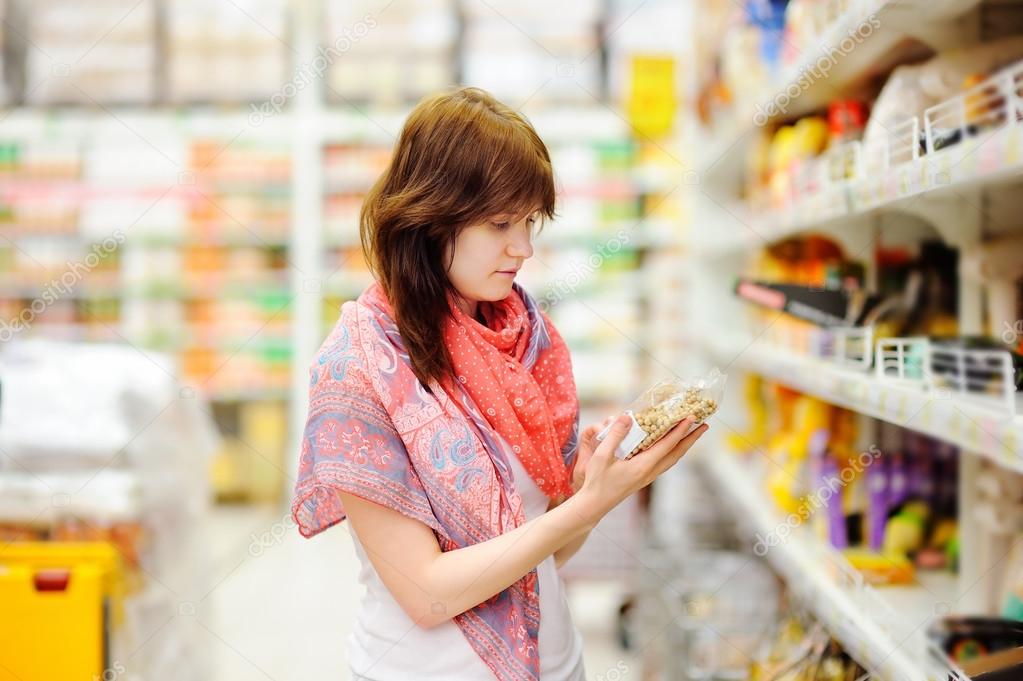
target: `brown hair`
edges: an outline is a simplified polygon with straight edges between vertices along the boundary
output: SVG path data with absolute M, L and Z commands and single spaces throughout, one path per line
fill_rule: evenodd
M 555 186 L 549 152 L 526 118 L 478 88 L 463 88 L 452 92 L 431 96 L 419 102 L 407 118 L 388 167 L 366 196 L 360 216 L 360 239 L 370 267 L 389 300 L 416 375 L 425 387 L 452 374 L 450 356 L 442 338 L 443 324 L 451 314 L 448 295 L 456 292 L 446 274 L 450 261 L 444 262 L 448 248 L 463 229 L 498 214 L 512 213 L 518 217 L 538 208 L 541 218 L 553 218 L 555 205 Z

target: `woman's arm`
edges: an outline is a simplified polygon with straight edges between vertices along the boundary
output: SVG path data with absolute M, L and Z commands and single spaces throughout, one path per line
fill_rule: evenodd
M 575 555 L 584 544 L 593 528 L 591 528 L 570 541 L 554 553 L 556 567 L 559 568 L 567 562 L 571 557 Z M 549 506 L 549 511 L 561 505 L 566 500 L 552 500 Z
M 557 508 L 493 539 L 449 552 L 442 552 L 432 529 L 394 510 L 344 492 L 339 493 L 354 530 L 382 581 L 412 620 L 424 628 L 430 628 L 473 607 L 510 586 L 546 558 L 577 538 L 584 537 L 599 516 L 599 510 L 586 507 L 586 498 L 576 495 Z
M 478 544 L 446 552 L 442 552 L 431 528 L 392 509 L 344 492 L 338 492 L 353 528 L 382 581 L 411 619 L 423 628 L 433 627 L 475 606 L 507 588 L 549 556 L 583 536 L 609 511 L 634 492 L 645 486 L 681 458 L 707 427 L 702 427 L 682 439 L 691 422 L 686 419 L 643 454 L 624 461 L 615 459 L 613 452 L 628 431 L 631 421 L 624 417 L 618 421 L 593 455 L 588 465 L 583 488 L 558 507 L 502 535 Z

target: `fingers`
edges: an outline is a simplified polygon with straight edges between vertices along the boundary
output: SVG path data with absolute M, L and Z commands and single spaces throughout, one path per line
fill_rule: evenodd
M 674 426 L 659 440 L 642 454 L 649 457 L 658 459 L 668 454 L 683 438 L 694 422 L 693 417 L 687 417 Z
M 669 454 L 660 459 L 655 467 L 655 478 L 676 464 L 689 450 L 695 443 L 708 429 L 709 425 L 705 423 L 695 429 L 678 443 L 675 447 L 670 450 Z
M 587 442 L 595 439 L 599 432 L 607 425 L 593 424 L 583 429 L 580 434 L 580 441 Z

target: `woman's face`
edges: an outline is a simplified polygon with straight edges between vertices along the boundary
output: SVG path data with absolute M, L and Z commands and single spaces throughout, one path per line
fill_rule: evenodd
M 472 225 L 462 230 L 449 250 L 449 266 L 447 272 L 450 281 L 466 303 L 462 308 L 467 314 L 475 315 L 477 301 L 500 301 L 510 294 L 517 271 L 533 252 L 531 242 L 536 213 L 532 212 L 520 218 L 511 214 L 496 215 L 481 223 Z

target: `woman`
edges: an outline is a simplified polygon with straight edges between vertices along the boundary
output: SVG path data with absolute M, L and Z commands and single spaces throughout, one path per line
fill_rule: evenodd
M 308 537 L 348 518 L 366 591 L 348 649 L 353 678 L 383 681 L 474 679 L 577 681 L 584 679 L 581 638 L 572 622 L 557 567 L 575 552 L 601 517 L 676 462 L 707 427 L 682 438 L 690 423 L 684 421 L 650 450 L 623 462 L 612 453 L 628 429 L 628 417 L 618 417 L 608 437 L 598 445 L 596 424 L 578 432 L 578 404 L 567 347 L 547 316 L 515 281 L 516 272 L 531 254 L 534 226 L 555 213 L 555 187 L 548 150 L 525 118 L 478 89 L 468 88 L 423 100 L 408 117 L 389 166 L 367 196 L 361 213 L 361 239 L 376 279 L 356 301 L 343 304 L 339 320 L 312 363 L 309 413 L 292 511 L 302 534 Z

